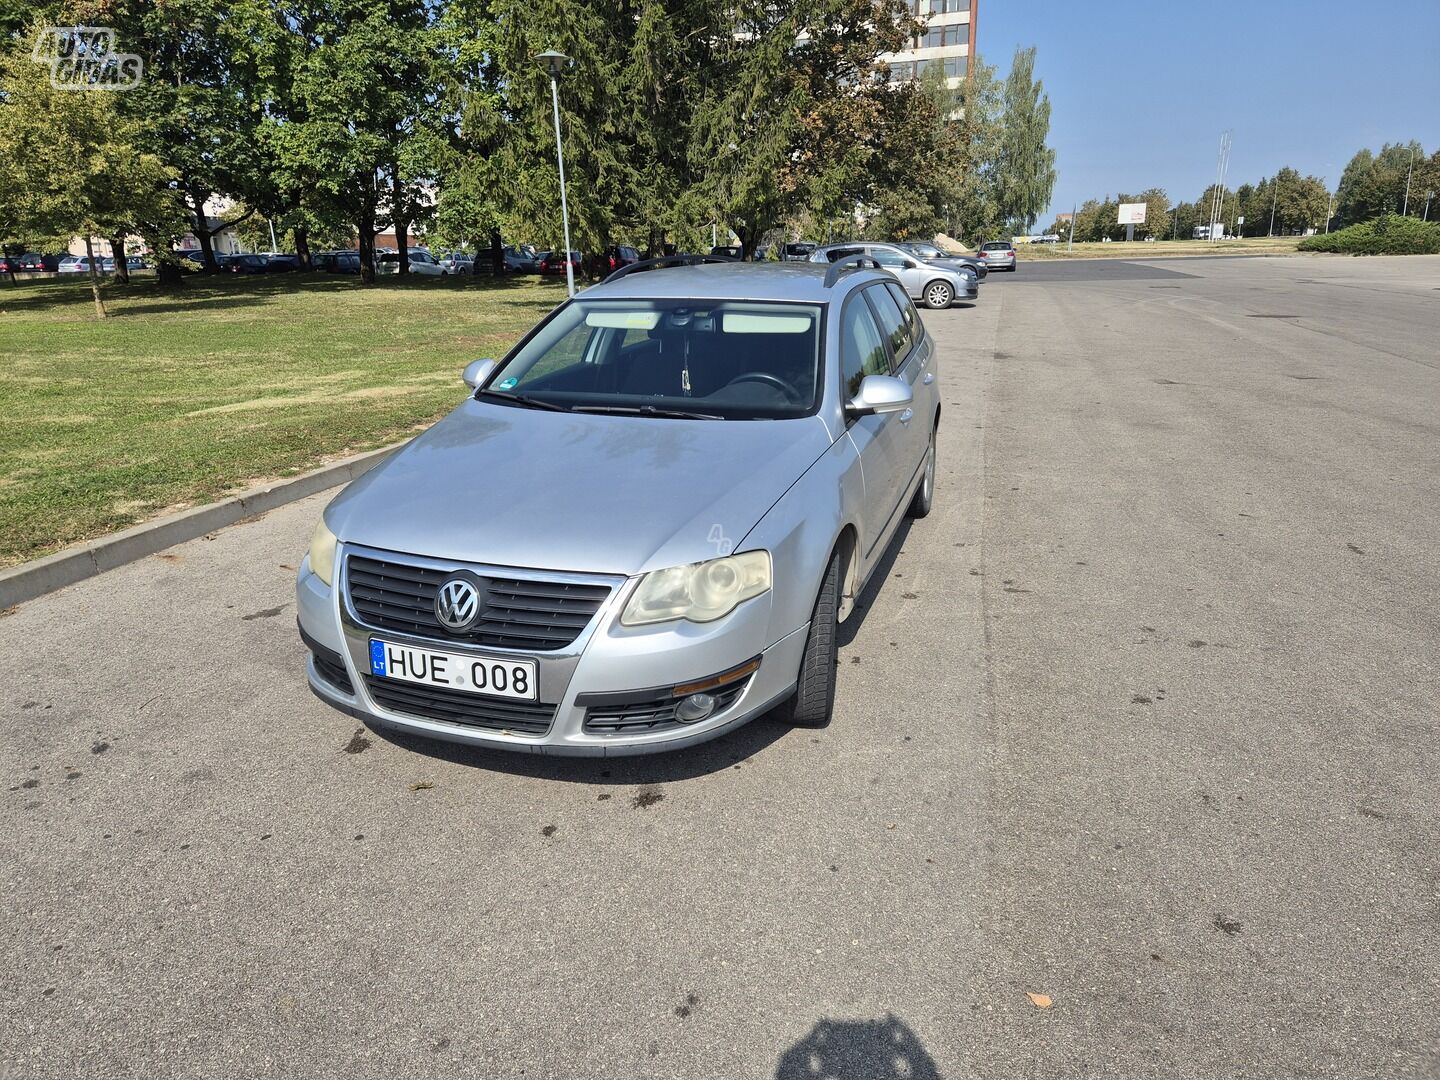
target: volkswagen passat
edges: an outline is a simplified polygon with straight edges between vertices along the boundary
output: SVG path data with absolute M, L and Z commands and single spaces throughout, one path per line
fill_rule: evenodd
M 831 265 L 749 264 L 682 256 L 629 266 L 551 312 L 504 359 L 475 361 L 464 372 L 471 392 L 454 412 L 348 487 L 326 508 L 296 581 L 300 632 L 310 651 L 308 682 L 320 698 L 363 721 L 461 742 L 557 754 L 634 754 L 698 743 L 773 709 L 794 725 L 823 726 L 834 700 L 837 631 L 905 515 L 927 515 L 933 495 L 939 402 L 932 342 L 902 286 L 863 257 Z

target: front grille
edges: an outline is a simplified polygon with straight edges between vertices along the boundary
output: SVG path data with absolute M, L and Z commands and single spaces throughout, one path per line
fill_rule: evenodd
M 366 687 L 376 703 L 393 712 L 485 729 L 527 735 L 543 735 L 548 731 L 556 710 L 556 705 L 479 697 L 473 694 L 444 687 L 415 684 L 393 679 L 365 676 Z
M 485 576 L 480 615 L 465 632 L 455 633 L 444 628 L 434 613 L 435 592 L 453 571 L 353 555 L 347 559 L 347 577 L 350 602 L 357 616 L 367 625 L 418 636 L 485 646 L 538 651 L 558 650 L 574 642 L 611 592 L 611 586 Z
M 682 699 L 667 695 L 644 701 L 612 706 L 593 706 L 587 709 L 583 727 L 587 733 L 607 735 L 643 733 L 669 730 L 689 726 L 676 718 L 676 709 Z M 710 716 L 717 715 L 734 704 L 749 682 L 748 678 L 713 692 L 718 704 Z

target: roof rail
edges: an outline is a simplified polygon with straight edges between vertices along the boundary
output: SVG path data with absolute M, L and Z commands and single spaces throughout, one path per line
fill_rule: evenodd
M 632 273 L 676 266 L 696 265 L 708 263 L 732 263 L 737 261 L 729 257 L 712 255 L 672 255 L 643 260 L 617 269 L 605 278 L 602 284 L 612 282 Z
M 824 283 L 826 289 L 832 288 L 843 274 L 852 270 L 862 270 L 868 268 L 883 269 L 882 264 L 872 257 L 861 254 L 844 257 L 831 263 L 826 272 Z

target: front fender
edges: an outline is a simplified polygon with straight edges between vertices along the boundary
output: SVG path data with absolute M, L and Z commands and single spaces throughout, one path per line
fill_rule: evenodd
M 773 572 L 772 595 L 768 641 L 773 642 L 808 624 L 831 555 L 844 528 L 859 522 L 864 490 L 860 459 L 848 435 L 842 435 L 761 519 L 734 549 L 739 551 L 763 548 L 771 552 Z

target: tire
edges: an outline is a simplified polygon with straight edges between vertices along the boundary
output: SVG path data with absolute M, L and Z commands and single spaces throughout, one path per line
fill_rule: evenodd
M 914 519 L 924 519 L 932 510 L 936 467 L 936 430 L 932 430 L 924 466 L 924 478 L 920 487 L 917 491 L 908 510 L 908 515 Z
M 923 291 L 923 298 L 927 308 L 935 310 L 946 309 L 953 303 L 955 296 L 954 289 L 946 282 L 937 280 L 927 284 Z
M 838 550 L 832 554 L 813 611 L 810 629 L 800 667 L 796 693 L 778 709 L 778 718 L 791 726 L 816 729 L 827 727 L 831 720 L 836 686 L 838 615 L 840 596 L 841 556 Z

